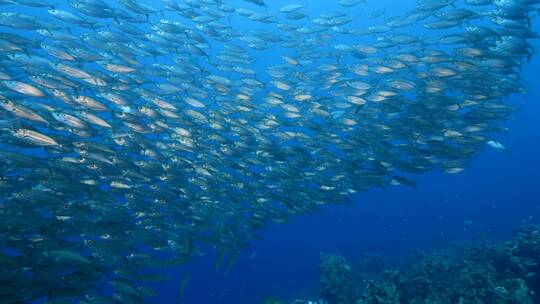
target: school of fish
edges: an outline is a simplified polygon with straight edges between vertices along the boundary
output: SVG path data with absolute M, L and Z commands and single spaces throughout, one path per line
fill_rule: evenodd
M 216 271 L 229 272 L 241 249 L 255 239 L 257 230 L 267 224 L 286 222 L 292 216 L 312 212 L 327 204 L 346 204 L 351 194 L 391 185 L 414 185 L 414 175 L 435 170 L 453 174 L 463 171 L 470 160 L 487 146 L 503 147 L 496 139 L 516 110 L 507 100 L 510 95 L 528 93 L 520 71 L 535 53 L 530 41 L 537 37 L 530 20 L 538 14 L 539 0 L 416 0 L 416 8 L 401 16 L 387 16 L 386 10 L 375 10 L 362 0 L 335 0 L 336 12 L 309 15 L 307 7 L 294 3 L 276 8 L 269 0 L 165 0 L 161 1 L 125 0 L 0 0 L 0 303 L 24 303 L 40 299 L 50 303 L 141 303 L 154 296 L 146 282 L 165 279 L 148 269 L 180 265 L 214 247 L 217 253 Z

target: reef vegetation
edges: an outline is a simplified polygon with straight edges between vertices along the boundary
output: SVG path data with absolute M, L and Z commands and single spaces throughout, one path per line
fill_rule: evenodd
M 319 266 L 320 278 L 320 296 L 329 304 L 512 304 L 529 304 L 540 303 L 540 281 L 538 274 L 540 267 L 540 226 L 527 224 L 517 229 L 514 237 L 510 241 L 498 242 L 485 240 L 455 244 L 428 252 L 415 252 L 403 261 L 394 264 L 386 258 L 372 255 L 364 255 L 354 264 L 339 254 L 322 254 Z

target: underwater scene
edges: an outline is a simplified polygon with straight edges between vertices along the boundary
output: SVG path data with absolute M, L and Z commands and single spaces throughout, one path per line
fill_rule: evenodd
M 0 304 L 93 304 L 150 303 L 169 304 L 540 304 L 540 153 L 540 60 L 539 56 L 540 0 L 34 0 L 0 0 Z

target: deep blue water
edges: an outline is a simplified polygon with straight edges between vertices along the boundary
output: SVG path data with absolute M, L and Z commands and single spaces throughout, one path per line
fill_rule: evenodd
M 504 240 L 510 238 L 514 227 L 524 221 L 539 221 L 540 214 L 540 87 L 537 83 L 540 74 L 540 58 L 535 57 L 524 69 L 522 76 L 528 83 L 531 92 L 526 96 L 510 96 L 510 102 L 521 107 L 514 119 L 506 123 L 509 132 L 497 139 L 508 148 L 508 152 L 497 151 L 488 146 L 473 160 L 465 172 L 454 175 L 432 173 L 420 176 L 416 187 L 393 187 L 386 189 L 378 189 L 351 197 L 351 205 L 324 208 L 321 213 L 296 218 L 289 224 L 268 226 L 259 233 L 260 237 L 248 250 L 243 253 L 229 275 L 215 274 L 214 265 L 215 255 L 209 253 L 180 270 L 170 271 L 177 279 L 160 285 L 160 294 L 155 303 L 174 303 L 182 273 L 188 270 L 192 275 L 190 284 L 183 297 L 184 303 L 261 303 L 266 296 L 274 296 L 289 300 L 296 298 L 317 298 L 318 278 L 317 266 L 320 252 L 336 252 L 354 260 L 362 250 L 392 257 L 402 257 L 415 248 L 426 249 L 459 241 L 488 238 Z M 411 6 L 396 7 L 393 1 L 371 1 L 370 10 L 379 7 L 387 7 L 388 15 L 398 14 L 412 7 L 413 0 L 408 2 Z M 318 11 L 331 10 L 332 5 L 308 4 L 308 9 Z M 288 2 L 280 1 L 270 1 L 273 7 L 280 7 Z M 540 23 L 537 17 L 533 24 L 535 30 L 540 29 Z M 539 40 L 532 40 L 533 45 L 538 48 Z M 269 61 L 278 58 L 270 54 Z M 305 4 L 303 0 L 296 3 Z

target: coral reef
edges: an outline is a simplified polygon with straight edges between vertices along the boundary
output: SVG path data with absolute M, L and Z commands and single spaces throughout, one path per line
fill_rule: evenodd
M 427 253 L 414 255 L 404 262 L 394 266 L 383 259 L 373 256 L 365 255 L 352 267 L 344 257 L 333 254 L 322 254 L 320 266 L 320 294 L 330 304 L 509 304 L 529 304 L 540 303 L 540 281 L 539 277 L 540 263 L 540 227 L 532 225 L 523 225 L 512 240 L 505 242 L 494 242 L 482 241 L 459 244 Z
M 263 304 L 284 304 L 284 302 L 277 298 L 271 297 L 267 298 L 263 301 Z
M 357 293 L 353 284 L 351 271 L 351 267 L 343 256 L 332 254 L 326 254 L 322 253 L 320 257 L 319 271 L 320 273 L 320 293 L 325 299 L 331 303 L 340 304 L 348 304 L 355 303 L 355 300 Z

